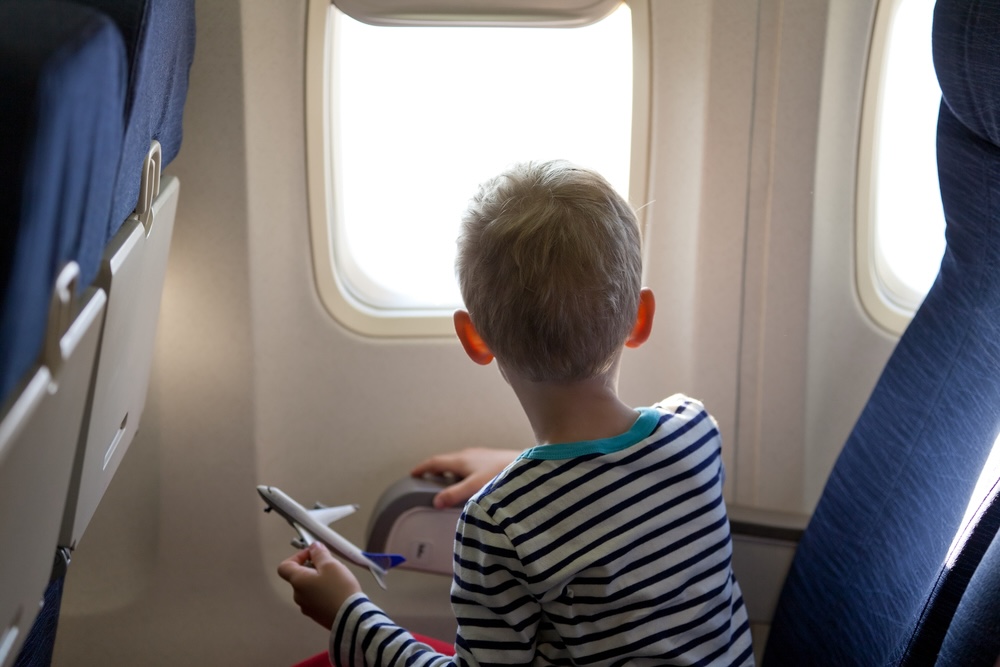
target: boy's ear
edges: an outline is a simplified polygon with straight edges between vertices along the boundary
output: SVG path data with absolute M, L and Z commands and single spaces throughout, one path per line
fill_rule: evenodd
M 651 332 L 655 310 L 655 299 L 652 291 L 645 287 L 641 289 L 637 317 L 636 322 L 630 335 L 625 344 L 627 347 L 634 348 L 638 347 L 648 340 Z
M 468 312 L 464 310 L 457 310 L 454 314 L 454 323 L 456 332 L 468 356 L 476 363 L 482 365 L 487 365 L 493 360 L 494 356 L 479 334 L 471 320 Z

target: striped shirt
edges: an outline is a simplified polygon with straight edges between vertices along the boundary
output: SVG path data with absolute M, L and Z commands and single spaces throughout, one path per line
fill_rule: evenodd
M 650 408 L 643 408 L 630 431 L 610 439 L 535 447 L 522 455 L 468 502 L 457 526 L 452 602 L 458 624 L 455 658 L 430 652 L 361 594 L 350 598 L 338 613 L 331 635 L 331 655 L 337 665 L 684 665 L 753 665 L 748 617 L 731 566 L 730 530 L 722 495 L 721 439 L 714 420 L 698 401 L 677 394 Z

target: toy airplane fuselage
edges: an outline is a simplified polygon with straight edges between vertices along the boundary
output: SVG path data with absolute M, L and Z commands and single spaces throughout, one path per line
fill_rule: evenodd
M 295 547 L 304 548 L 316 541 L 322 542 L 333 552 L 345 559 L 359 566 L 368 568 L 380 586 L 386 588 L 383 578 L 387 571 L 406 560 L 401 556 L 393 554 L 378 554 L 365 552 L 330 528 L 329 524 L 357 511 L 358 505 L 347 505 L 335 507 L 318 507 L 314 509 L 307 509 L 276 487 L 264 485 L 259 485 L 256 489 L 267 505 L 265 511 L 275 511 L 287 521 L 299 534 L 300 539 L 292 542 Z

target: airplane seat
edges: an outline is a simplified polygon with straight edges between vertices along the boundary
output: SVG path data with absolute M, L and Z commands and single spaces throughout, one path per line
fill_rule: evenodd
M 996 587 L 995 553 L 984 559 L 985 545 L 995 542 L 996 522 L 962 523 L 975 487 L 1000 430 L 1000 206 L 1000 30 L 1000 2 L 937 1 L 933 32 L 935 66 L 943 93 L 938 130 L 938 168 L 946 222 L 946 248 L 937 280 L 897 345 L 839 457 L 797 551 L 776 608 L 763 664 L 934 664 L 946 635 L 961 637 L 961 624 L 987 613 L 995 617 L 1000 600 Z M 949 664 L 970 664 L 969 649 L 954 639 L 946 642 Z M 964 530 L 979 533 L 976 539 L 958 540 L 958 553 L 949 553 L 954 538 Z M 993 646 L 989 665 L 995 662 L 998 637 L 985 640 Z M 995 469 L 984 486 L 995 487 Z M 970 567 L 952 567 L 959 560 Z
M 98 20 L 92 12 L 66 25 L 64 32 L 41 19 L 40 8 L 24 7 L 17 3 L 4 3 L 4 14 L 11 17 L 3 32 L 5 93 L 0 100 L 0 111 L 3 115 L 4 140 L 0 146 L 0 171 L 4 185 L 0 190 L 0 206 L 5 216 L 0 261 L 0 398 L 6 400 L 37 359 L 42 349 L 48 318 L 49 299 L 56 275 L 70 260 L 78 263 L 79 273 L 76 283 L 80 291 L 95 279 L 103 246 L 103 222 L 110 213 L 110 196 L 122 133 L 120 110 L 123 104 L 124 71 L 111 75 L 109 62 L 120 58 L 121 41 L 110 28 L 103 47 L 88 46 L 95 54 L 74 52 L 65 56 L 53 52 L 89 19 Z M 71 84 L 65 71 L 96 69 L 102 57 L 110 74 L 102 78 L 87 71 L 79 80 L 101 79 L 91 84 L 103 97 Z M 38 23 L 39 37 L 28 44 L 15 33 L 14 26 Z M 63 88 L 81 105 L 76 107 L 58 101 Z M 63 183 L 63 189 L 48 191 L 59 195 L 43 200 L 41 192 Z M 59 173 L 80 163 L 88 167 L 75 173 Z M 100 47 L 108 53 L 95 55 Z M 115 69 L 125 65 L 115 62 Z
M 112 22 L 95 11 L 63 2 L 36 0 L 32 2 L 0 3 L 0 165 L 0 256 L 0 564 L 0 666 L 11 665 L 37 615 L 51 573 L 103 319 L 107 295 L 91 283 L 97 273 L 121 142 L 125 81 L 124 45 Z
M 115 190 L 107 237 L 109 241 L 139 204 L 144 160 L 153 140 L 160 142 L 163 166 L 169 165 L 179 153 L 182 137 L 182 114 L 188 87 L 188 74 L 193 57 L 194 31 L 193 0 L 161 0 L 155 3 L 142 0 L 73 0 L 104 13 L 119 27 L 125 42 L 129 75 L 124 111 L 126 120 L 124 144 L 116 181 Z
M 50 189 L 41 201 L 61 204 L 61 220 L 71 222 L 84 216 L 90 223 L 85 233 L 75 229 L 69 240 L 86 248 L 86 269 L 80 272 L 79 284 L 100 295 L 100 317 L 96 318 L 94 349 L 81 386 L 70 393 L 80 400 L 80 417 L 76 421 L 48 419 L 66 425 L 69 461 L 65 474 L 55 475 L 54 465 L 38 472 L 47 476 L 50 502 L 59 506 L 55 541 L 43 557 L 38 549 L 30 552 L 47 585 L 43 615 L 31 626 L 35 613 L 18 615 L 12 634 L 0 635 L 0 655 L 16 655 L 16 648 L 25 642 L 16 665 L 48 665 L 54 643 L 65 568 L 138 428 L 145 403 L 164 276 L 179 193 L 178 180 L 160 172 L 180 151 L 182 118 L 194 45 L 194 0 L 79 0 L 58 4 L 71 7 L 65 11 L 95 17 L 116 40 L 115 66 L 92 63 L 94 69 L 115 76 L 117 87 L 113 96 L 97 85 L 89 93 L 114 107 L 109 114 L 117 134 L 101 133 L 80 121 L 73 130 L 59 128 L 38 132 L 42 144 L 85 138 L 94 142 L 111 157 L 107 164 L 98 163 L 74 145 L 70 164 L 55 164 L 52 168 L 97 181 L 105 188 L 101 196 L 68 198 L 66 190 Z M 50 3 L 1 0 L 0 5 L 10 12 L 44 12 Z M 59 244 L 61 236 L 42 229 L 38 243 Z M 21 312 L 4 303 L 1 317 L 20 322 Z M 7 553 L 15 544 L 4 542 L 4 575 L 16 571 L 7 567 Z M 13 111 L 22 100 L 4 95 Z M 13 496 L 0 507 L 13 509 L 17 503 Z M 9 64 L 16 71 L 21 60 L 12 57 Z M 39 595 L 33 590 L 35 612 Z M 6 587 L 0 593 L 6 605 Z M 22 256 L 19 247 L 10 255 Z
M 73 0 L 106 14 L 118 27 L 124 39 L 128 74 L 124 110 L 124 135 L 114 189 L 112 209 L 106 224 L 104 253 L 96 283 L 109 295 L 104 329 L 85 428 L 72 479 L 60 546 L 75 549 L 140 425 L 148 387 L 159 308 L 179 194 L 179 180 L 161 173 L 179 151 L 182 135 L 182 117 L 195 41 L 194 0 Z

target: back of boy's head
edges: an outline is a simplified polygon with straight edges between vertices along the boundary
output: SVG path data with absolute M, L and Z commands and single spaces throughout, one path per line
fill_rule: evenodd
M 635 325 L 641 286 L 641 242 L 637 219 L 629 204 L 597 173 L 562 161 L 519 164 L 481 185 L 463 217 L 456 265 L 465 305 L 478 332 L 504 367 L 532 381 L 571 382 L 596 377 L 610 368 Z

